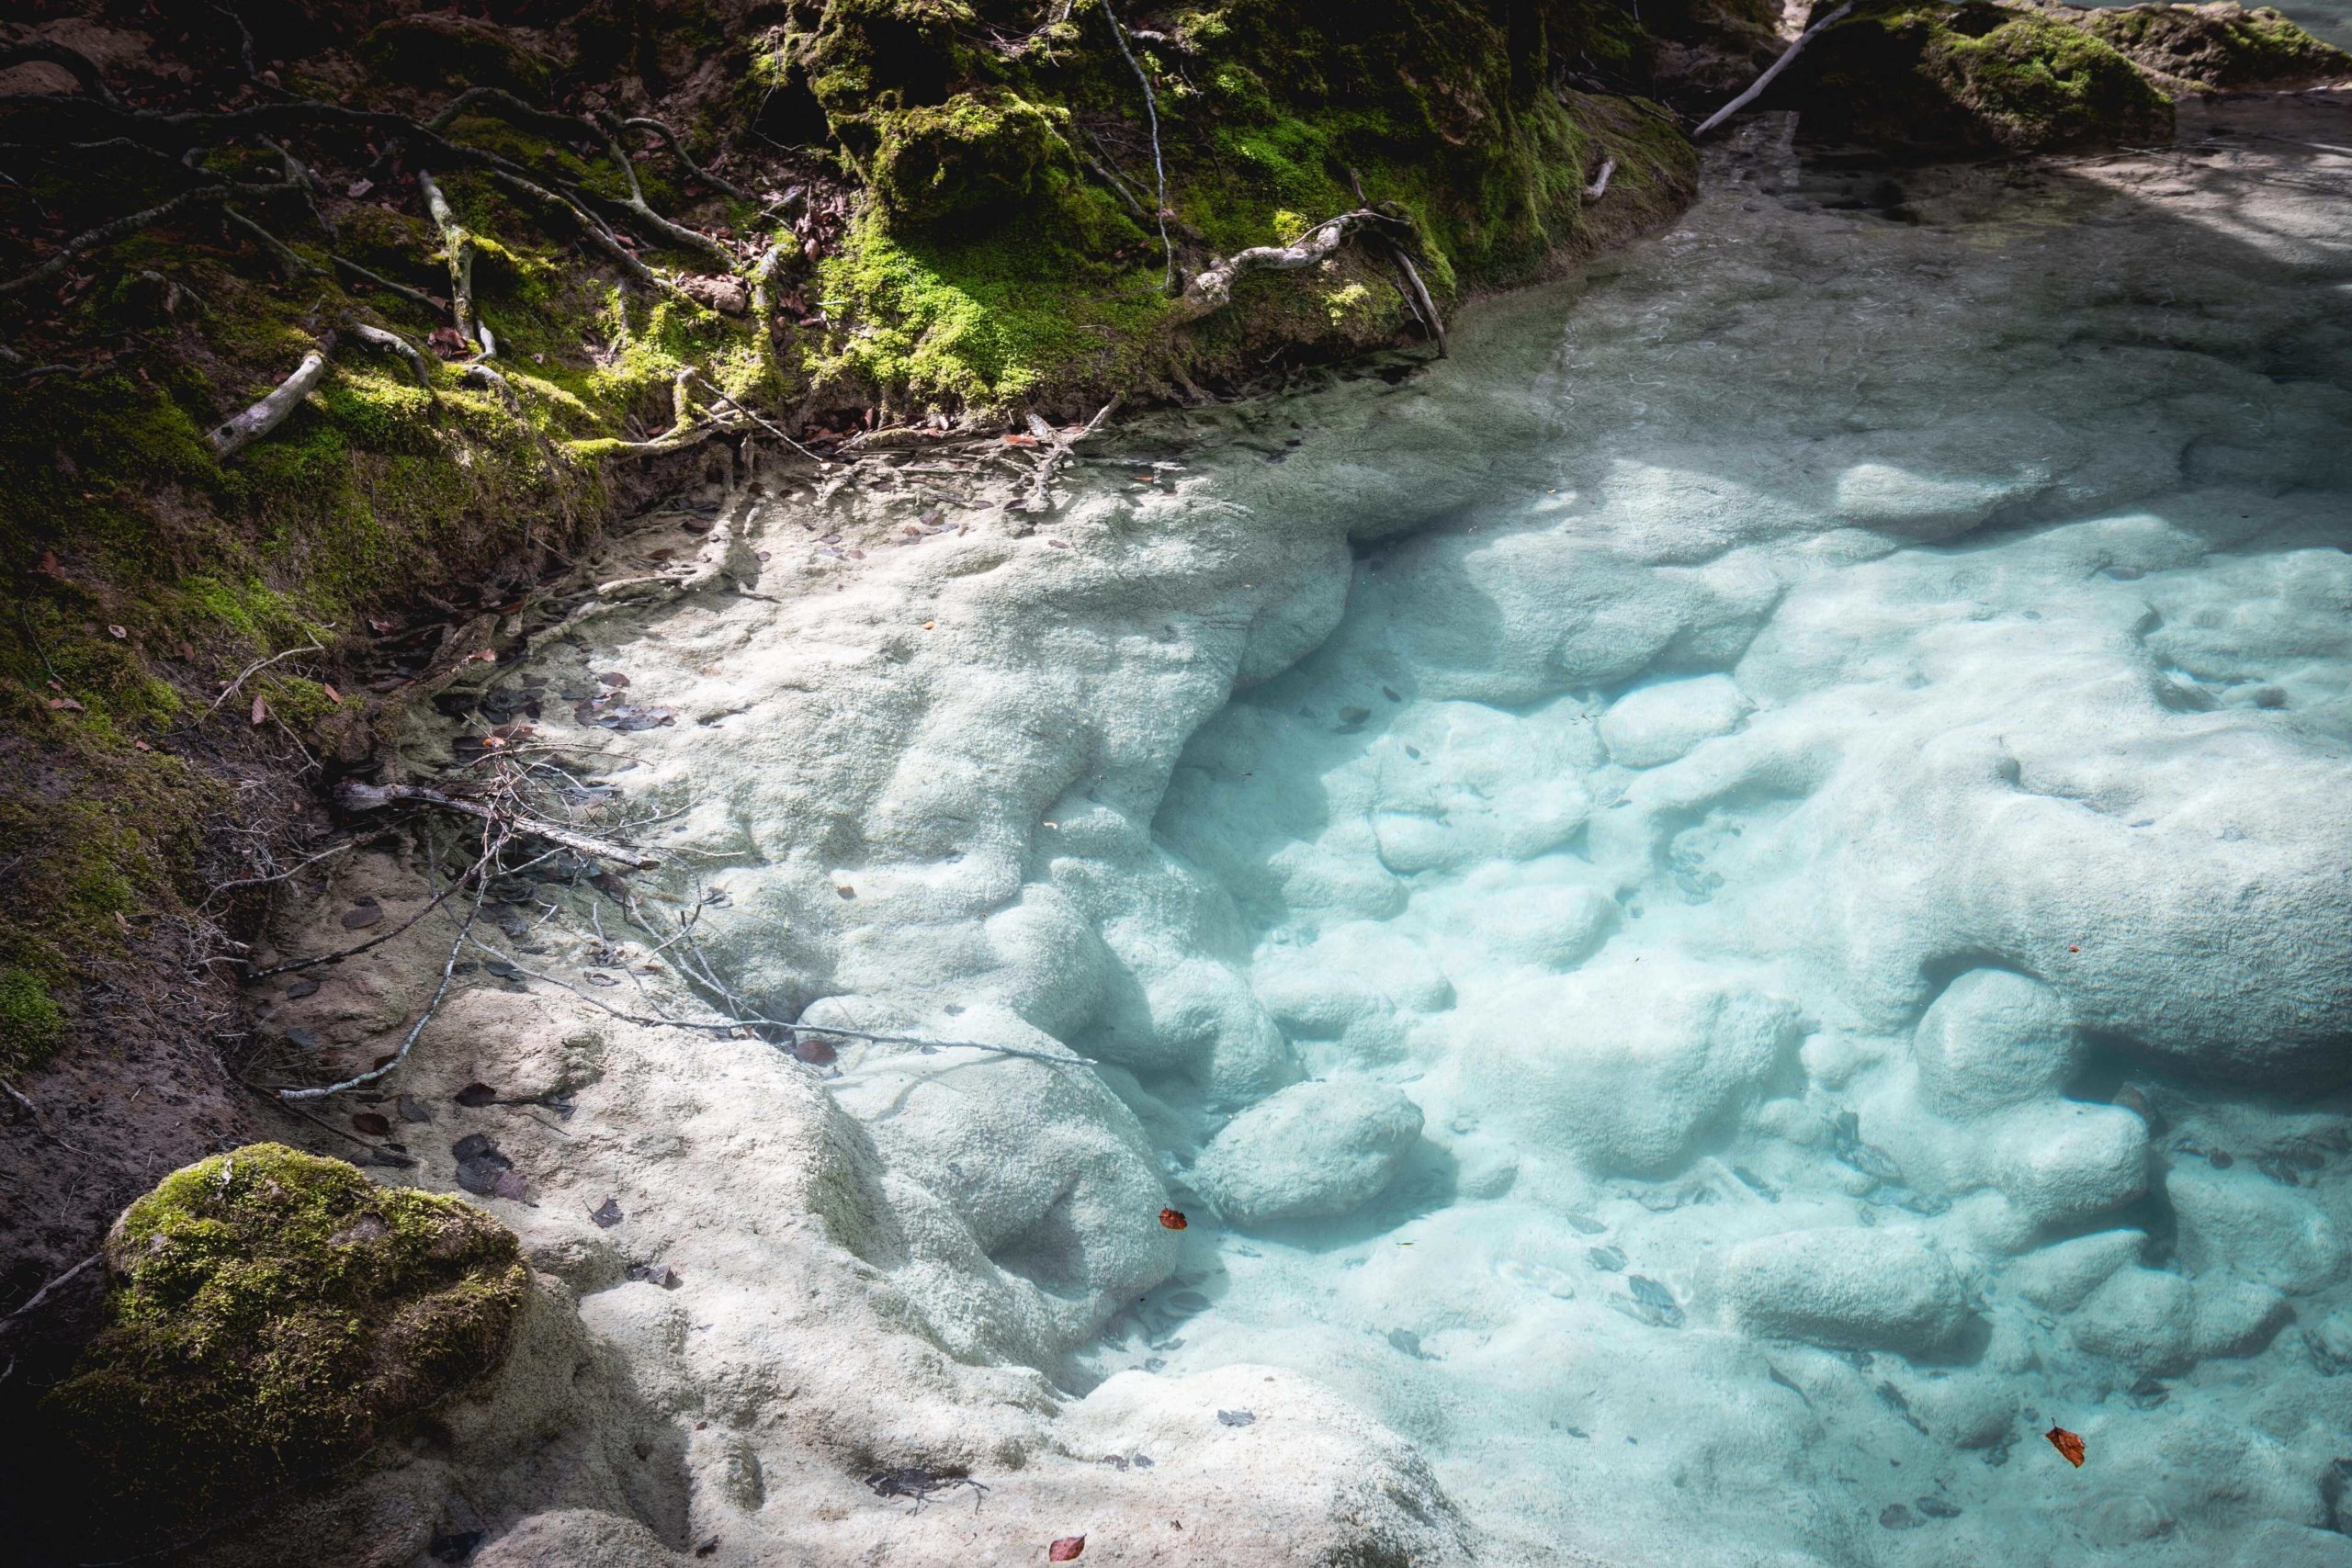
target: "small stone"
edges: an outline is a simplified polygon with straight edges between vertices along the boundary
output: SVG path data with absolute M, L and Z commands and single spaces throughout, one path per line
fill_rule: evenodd
M 1893 1530 L 1905 1530 L 1917 1528 L 1924 1522 L 1904 1503 L 1889 1504 L 1880 1514 L 1878 1521 L 1882 1527 Z
M 599 1227 L 608 1229 L 619 1224 L 625 1216 L 616 1199 L 607 1199 L 602 1205 L 592 1213 L 590 1217 Z
M 345 912 L 341 919 L 341 923 L 345 930 L 366 929 L 380 922 L 384 914 L 380 906 L 373 902 L 359 904 Z
M 284 999 L 300 999 L 316 994 L 321 987 L 318 981 L 306 979 L 297 981 L 288 987 L 283 993 Z
M 1220 1424 L 1233 1427 L 1243 1427 L 1253 1424 L 1256 1418 L 1253 1412 L 1247 1409 L 1234 1410 L 1219 1409 L 1216 1416 Z

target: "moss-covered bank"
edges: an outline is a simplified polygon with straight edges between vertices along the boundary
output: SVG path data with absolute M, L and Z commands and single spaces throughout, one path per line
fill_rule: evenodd
M 71 1453 L 63 1470 L 108 1505 L 108 1535 L 153 1549 L 276 1492 L 332 1474 L 483 1377 L 497 1365 L 524 1304 L 528 1278 L 513 1232 L 457 1199 L 378 1186 L 345 1163 L 268 1144 L 243 1147 L 174 1173 L 121 1215 L 106 1240 L 109 1323 L 43 1406 Z
M 358 761 L 401 694 L 370 688 L 385 643 L 423 624 L 491 612 L 606 522 L 641 479 L 648 439 L 702 428 L 723 393 L 822 449 L 860 426 L 1081 415 L 1114 395 L 1181 395 L 1429 334 L 1407 299 L 1397 253 L 1413 259 L 1442 310 L 1661 219 L 1688 197 L 1694 159 L 1664 110 L 1572 85 L 1639 76 L 1645 39 L 1622 0 L 1241 1 L 1128 15 L 1083 0 L 1044 22 L 1012 0 L 677 0 L 491 6 L 463 17 L 401 0 L 290 4 L 193 25 L 120 0 L 42 0 L 15 34 L 51 51 L 0 69 L 0 132 L 25 143 L 0 199 L 0 566 L 9 601 L 0 637 L 0 1073 L 31 1066 L 77 1029 L 84 988 L 111 964 L 203 945 L 215 885 L 270 870 L 266 856 L 224 853 L 220 829 L 252 819 L 254 777 L 321 776 Z M 1362 200 L 1389 215 L 1384 242 L 1351 245 L 1317 270 L 1246 278 L 1227 309 L 1189 323 L 1170 290 L 1220 254 L 1283 241 Z M 207 434 L 332 342 L 327 378 L 283 425 L 225 459 Z M 76 250 L 71 239 L 136 211 L 233 182 L 250 197 L 199 205 Z M 421 172 L 429 170 L 464 240 L 435 223 Z M 424 354 L 407 361 L 361 333 L 393 333 Z M 236 691 L 220 694 L 248 665 L 293 650 Z
M 1932 156 L 1984 152 L 2010 153 L 2162 141 L 2172 134 L 2175 93 L 2214 87 L 2273 86 L 2352 73 L 2352 61 L 2274 12 L 2226 4 L 2091 9 L 2060 4 L 1970 0 L 1954 6 L 1904 0 L 1862 0 L 1824 32 L 1772 92 L 1772 105 L 1799 108 L 1807 137 Z M 1823 2 L 1814 15 L 1826 20 L 1835 7 Z

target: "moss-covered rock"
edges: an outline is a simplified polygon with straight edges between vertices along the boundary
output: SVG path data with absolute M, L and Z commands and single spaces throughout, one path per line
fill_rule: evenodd
M 2044 9 L 2107 42 L 2143 68 L 2173 82 L 2213 88 L 2233 89 L 2352 78 L 2352 56 L 2313 37 L 2275 9 L 2223 3 L 2195 6 L 2154 4 L 2110 9 L 2086 9 L 2052 5 Z
M 526 1300 L 528 1275 L 513 1232 L 462 1201 L 379 1186 L 345 1163 L 266 1143 L 238 1149 L 175 1172 L 120 1215 L 106 1241 L 110 1320 L 74 1372 L 44 1400 L 81 1473 L 107 1498 L 118 1535 L 153 1543 L 348 1464 L 494 1369 Z
M 1875 0 L 1828 29 L 1796 61 L 1774 101 L 1802 110 L 1801 130 L 1808 138 L 1867 142 L 1884 149 L 1922 152 L 2037 151 L 2165 139 L 2172 132 L 2172 100 L 2114 47 L 2064 19 L 1980 0 L 1951 7 L 1897 0 Z
M 1053 118 L 1044 110 L 1007 89 L 957 93 L 944 103 L 879 115 L 879 141 L 871 163 L 870 180 L 876 197 L 892 216 L 920 226 L 955 220 L 979 229 L 1040 201 L 1056 206 L 1058 190 L 1079 175 L 1075 157 Z

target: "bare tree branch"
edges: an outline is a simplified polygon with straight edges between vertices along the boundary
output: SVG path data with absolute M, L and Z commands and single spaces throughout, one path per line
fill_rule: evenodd
M 326 375 L 336 335 L 332 331 L 322 337 L 319 346 L 309 353 L 288 378 L 266 396 L 209 434 L 208 440 L 216 456 L 223 460 L 283 423 Z
M 337 786 L 336 803 L 347 811 L 364 812 L 400 803 L 416 803 L 451 810 L 499 824 L 505 831 L 537 837 L 590 857 L 644 870 L 659 868 L 661 862 L 639 847 L 591 835 L 499 808 L 490 804 L 424 787 L 400 784 L 373 785 L 347 778 Z
M 1803 50 L 1821 33 L 1845 17 L 1852 8 L 1852 0 L 1846 1 L 1804 31 L 1770 66 L 1766 69 L 1751 85 L 1700 124 L 1690 134 L 1694 141 L 1707 134 L 1759 96 L 1774 79 L 1783 72 Z

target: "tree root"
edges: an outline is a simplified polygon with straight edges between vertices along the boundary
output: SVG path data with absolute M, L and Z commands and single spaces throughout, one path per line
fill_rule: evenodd
M 424 292 L 384 276 L 340 254 L 331 254 L 329 260 L 335 268 L 373 287 L 381 288 L 421 307 L 432 315 L 438 316 L 447 307 L 443 302 Z
M 72 238 L 48 258 L 28 271 L 0 282 L 0 298 L 12 294 L 61 272 L 82 253 L 126 237 L 194 208 L 221 203 L 242 197 L 259 197 L 281 194 L 291 187 L 254 183 L 227 183 L 198 186 L 158 205 L 120 218 Z
M 223 460 L 281 423 L 326 375 L 336 335 L 331 332 L 323 335 L 318 347 L 306 355 L 292 374 L 274 390 L 209 434 L 208 440 L 217 458 Z
M 607 114 L 600 118 L 605 130 L 607 151 L 622 171 L 629 194 L 624 205 L 643 224 L 682 248 L 696 252 L 713 260 L 721 271 L 732 276 L 742 264 L 734 253 L 710 236 L 678 224 L 662 216 L 647 203 L 634 164 L 621 139 L 621 122 Z
M 1587 202 L 1596 202 L 1605 197 L 1611 177 L 1617 166 L 1617 163 L 1613 156 L 1607 156 L 1604 160 L 1594 179 L 1583 187 L 1583 196 Z
M 426 203 L 428 212 L 442 236 L 447 265 L 452 286 L 450 309 L 458 333 L 465 340 L 481 346 L 475 324 L 472 274 L 475 253 L 471 235 L 458 220 L 453 209 L 430 171 L 421 166 L 414 170 L 418 185 Z
M 752 200 L 748 193 L 741 187 L 698 165 L 686 152 L 681 140 L 664 122 L 648 117 L 636 117 L 619 122 L 624 128 L 651 130 L 667 145 L 672 154 L 687 172 L 705 185 L 741 200 Z
M 41 62 L 58 66 L 73 75 L 81 88 L 103 106 L 122 108 L 121 101 L 107 84 L 96 64 L 78 51 L 43 39 L 34 39 L 0 48 L 0 70 L 21 63 Z
M 1371 208 L 1361 208 L 1320 222 L 1289 245 L 1251 247 L 1214 262 L 1188 281 L 1177 307 L 1179 321 L 1194 321 L 1229 304 L 1232 288 L 1241 276 L 1259 271 L 1293 271 L 1317 265 L 1337 251 L 1353 231 L 1366 224 L 1397 221 Z
M 422 352 L 399 334 L 351 318 L 345 321 L 346 328 L 359 341 L 399 356 L 406 363 L 420 386 L 430 389 L 433 384 L 430 365 Z
M 1159 137 L 1154 90 L 1148 76 L 1130 50 L 1124 28 L 1108 0 L 1103 0 L 1103 10 L 1120 51 L 1141 85 L 1147 108 L 1147 119 L 1152 145 L 1157 183 L 1155 215 L 1165 260 L 1163 289 L 1171 294 L 1176 291 L 1176 269 L 1172 245 L 1168 231 L 1169 207 L 1165 169 Z

